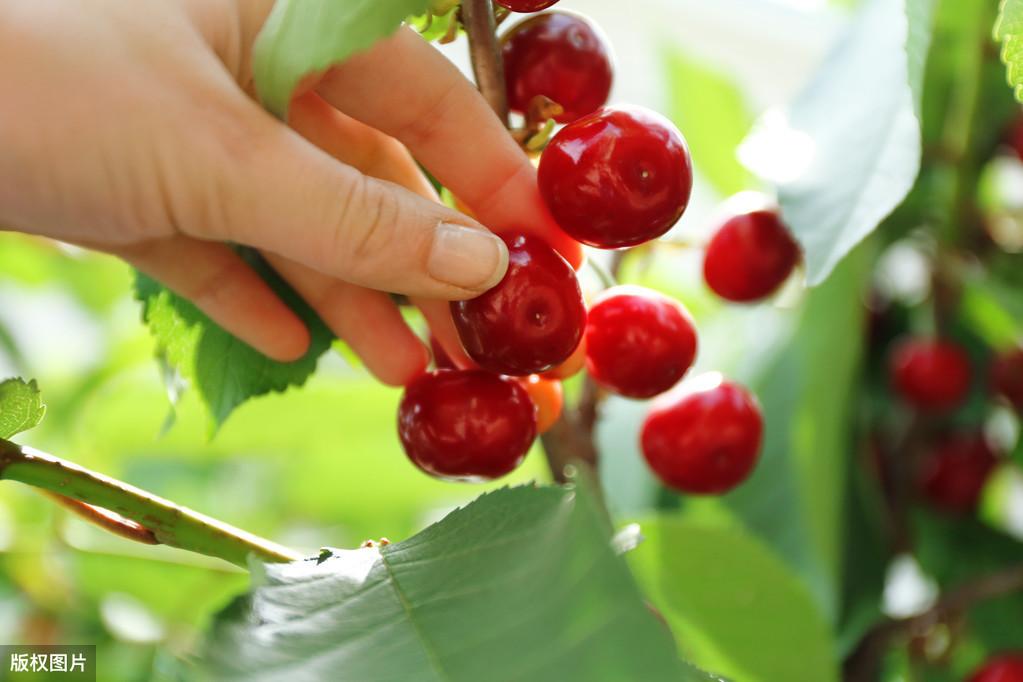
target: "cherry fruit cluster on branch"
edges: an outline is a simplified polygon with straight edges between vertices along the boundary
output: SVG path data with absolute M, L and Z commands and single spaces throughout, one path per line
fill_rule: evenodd
M 895 394 L 909 407 L 925 417 L 943 421 L 966 401 L 975 379 L 984 377 L 984 372 L 977 372 L 967 350 L 957 342 L 946 338 L 908 337 L 895 342 L 889 354 L 889 379 Z M 1000 462 L 983 431 L 945 428 L 917 461 L 913 474 L 916 491 L 932 508 L 949 513 L 968 514 L 975 510 L 990 476 Z M 987 381 L 988 392 L 1023 415 L 1023 347 L 998 353 L 993 359 Z
M 458 368 L 435 339 L 430 339 L 437 368 L 410 383 L 399 408 L 399 435 L 410 460 L 429 475 L 456 480 L 487 480 L 506 475 L 522 462 L 535 438 L 557 422 L 562 408 L 561 381 L 584 369 L 600 390 L 633 399 L 661 398 L 653 402 L 642 428 L 641 449 L 650 469 L 670 488 L 694 494 L 722 494 L 744 481 L 754 469 L 763 441 L 763 419 L 756 398 L 743 387 L 713 374 L 680 384 L 697 356 L 698 337 L 694 320 L 682 304 L 660 293 L 634 286 L 612 286 L 587 305 L 574 269 L 557 251 L 536 236 L 502 235 L 509 249 L 509 271 L 497 286 L 475 299 L 451 303 L 451 314 L 470 365 Z M 688 205 L 693 183 L 692 161 L 685 138 L 671 122 L 655 112 L 634 105 L 608 105 L 613 79 L 613 55 L 604 33 L 590 20 L 574 13 L 552 11 L 532 14 L 507 29 L 499 39 L 509 108 L 527 120 L 541 112 L 563 126 L 546 144 L 538 163 L 538 189 L 553 218 L 567 234 L 588 247 L 605 250 L 627 249 L 660 238 L 680 220 Z M 705 272 L 708 285 L 726 300 L 748 302 L 763 299 L 780 287 L 800 261 L 800 251 L 773 206 L 763 201 L 725 216 L 706 252 Z M 497 0 L 508 11 L 535 13 L 557 4 L 551 0 Z

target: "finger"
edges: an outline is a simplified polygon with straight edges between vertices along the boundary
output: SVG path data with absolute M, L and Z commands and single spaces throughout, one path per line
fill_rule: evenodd
M 336 160 L 272 118 L 240 94 L 233 138 L 222 143 L 219 158 L 212 159 L 219 185 L 205 188 L 205 205 L 200 215 L 180 222 L 183 229 L 198 230 L 201 237 L 245 244 L 280 255 L 327 275 L 373 289 L 446 300 L 471 298 L 493 286 L 505 275 L 508 253 L 502 241 L 469 217 L 421 197 L 396 184 L 371 178 Z
M 475 88 L 450 61 L 408 28 L 325 73 L 316 90 L 324 99 L 348 115 L 401 141 L 433 175 L 469 206 L 482 223 L 500 233 L 523 231 L 542 236 L 576 266 L 582 261 L 582 247 L 559 229 L 547 210 L 537 188 L 535 169 Z
M 424 175 L 406 148 L 395 139 L 340 112 L 312 91 L 294 100 L 289 111 L 289 125 L 307 140 L 336 159 L 355 168 L 367 176 L 398 184 L 426 199 L 437 201 L 438 197 L 434 187 Z
M 398 310 L 387 295 L 332 278 L 283 258 L 270 256 L 269 260 L 275 268 L 318 313 L 325 324 L 361 358 L 370 372 L 383 383 L 395 386 L 403 386 L 424 371 L 429 361 L 429 353 L 420 339 L 411 331 Z
M 337 159 L 355 167 L 366 175 L 398 183 L 427 199 L 436 200 L 437 196 L 433 187 L 420 171 L 405 147 L 392 138 L 341 113 L 313 92 L 295 100 L 292 105 L 289 124 L 304 137 Z M 456 366 L 466 368 L 474 366 L 462 348 L 451 316 L 449 304 L 445 301 L 414 298 L 412 301 L 424 316 L 432 332 Z M 330 311 L 322 311 L 321 316 L 330 316 Z
M 309 345 L 309 333 L 302 321 L 277 296 L 260 276 L 239 256 L 226 246 L 179 236 L 149 242 L 117 247 L 113 251 L 143 272 L 157 280 L 179 295 L 191 301 L 203 312 L 224 329 L 269 357 L 284 362 L 297 360 L 305 354 Z

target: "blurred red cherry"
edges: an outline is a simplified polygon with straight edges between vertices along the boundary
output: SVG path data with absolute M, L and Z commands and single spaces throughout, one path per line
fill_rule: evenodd
M 992 388 L 995 394 L 1005 399 L 1018 411 L 1023 412 L 1023 346 L 1004 352 L 996 356 L 991 369 L 991 378 Z
M 986 482 L 998 463 L 982 434 L 972 434 L 955 434 L 948 436 L 922 457 L 918 474 L 919 489 L 924 499 L 934 508 L 951 513 L 969 513 L 975 510 Z
M 973 673 L 968 682 L 1023 682 L 1023 653 L 1012 652 L 998 655 L 989 659 L 983 666 Z
M 946 340 L 921 338 L 908 338 L 896 343 L 890 357 L 890 372 L 893 386 L 906 402 L 922 411 L 937 412 L 947 411 L 960 405 L 965 399 L 969 391 L 972 371 L 969 357 L 965 350 L 957 344 Z

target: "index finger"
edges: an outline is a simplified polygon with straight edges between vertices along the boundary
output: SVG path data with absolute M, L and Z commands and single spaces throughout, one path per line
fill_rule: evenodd
M 448 59 L 410 29 L 402 28 L 393 36 L 327 72 L 316 88 L 319 94 L 342 112 L 401 141 L 442 184 L 462 200 L 482 223 L 497 233 L 526 232 L 543 237 L 577 268 L 582 259 L 582 246 L 562 231 L 550 215 L 540 195 L 534 167 L 477 90 Z

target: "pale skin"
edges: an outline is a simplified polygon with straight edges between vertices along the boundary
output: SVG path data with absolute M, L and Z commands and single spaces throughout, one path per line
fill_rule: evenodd
M 464 362 L 445 301 L 475 297 L 498 282 L 507 267 L 507 249 L 491 232 L 526 231 L 543 236 L 577 266 L 581 248 L 557 228 L 538 195 L 534 169 L 470 82 L 443 56 L 408 28 L 325 73 L 293 102 L 287 126 L 264 111 L 255 100 L 251 69 L 251 47 L 271 8 L 272 0 L 4 0 L 0 7 L 0 167 L 0 224 L 3 228 L 57 239 L 117 255 L 193 302 L 227 330 L 274 359 L 290 361 L 304 354 L 310 337 L 302 323 L 224 242 L 257 247 L 384 384 L 401 385 L 425 369 L 430 356 L 384 291 L 406 294 L 418 305 L 447 351 Z M 414 157 L 471 209 L 475 219 L 441 205 Z

